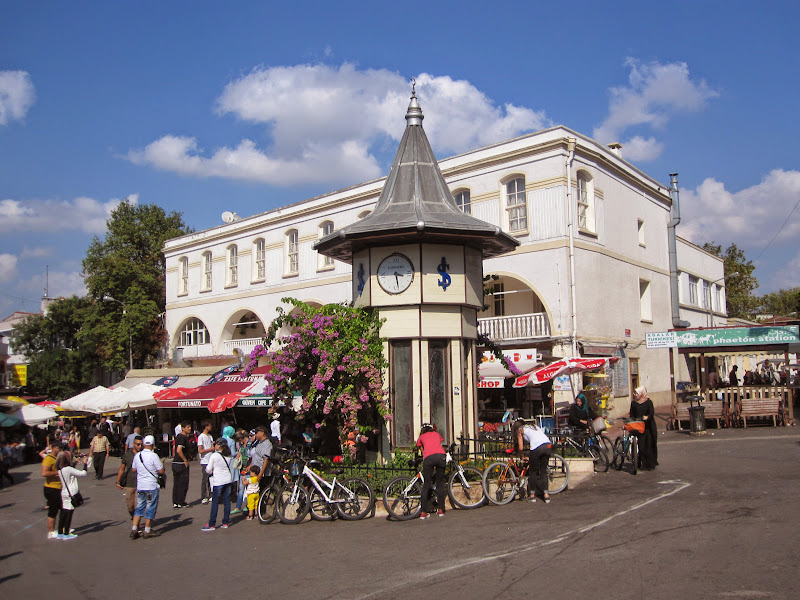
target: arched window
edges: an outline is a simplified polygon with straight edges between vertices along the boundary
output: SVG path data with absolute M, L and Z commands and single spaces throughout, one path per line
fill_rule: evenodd
M 508 230 L 512 232 L 519 231 L 524 231 L 528 229 L 527 218 L 527 207 L 525 185 L 525 177 L 519 176 L 510 180 L 505 183 L 506 208 L 507 214 Z
M 334 225 L 332 221 L 326 221 L 319 225 L 319 240 L 333 233 L 334 229 Z M 320 254 L 318 261 L 318 269 L 326 269 L 334 266 L 334 258 Z
M 228 265 L 227 272 L 227 277 L 226 286 L 234 286 L 238 285 L 238 247 L 235 245 L 230 245 L 227 250 L 227 261 Z
M 457 206 L 466 214 L 471 214 L 471 195 L 469 190 L 459 190 L 454 196 Z
M 297 229 L 291 229 L 286 233 L 285 246 L 285 257 L 286 255 L 285 272 L 286 275 L 296 275 L 299 271 L 299 237 Z
M 180 334 L 180 345 L 185 347 L 210 343 L 210 337 L 204 323 L 199 318 L 189 318 L 183 327 Z
M 578 227 L 584 231 L 595 232 L 594 204 L 594 186 L 593 179 L 588 172 L 582 170 L 577 172 L 577 209 Z
M 262 237 L 254 241 L 253 256 L 254 254 L 254 262 L 253 279 L 257 281 L 262 281 L 266 279 L 265 256 L 265 241 Z
M 179 295 L 183 295 L 188 294 L 189 282 L 189 276 L 188 257 L 181 257 L 179 261 L 180 269 L 180 280 L 178 292 Z
M 212 275 L 212 252 L 204 252 L 203 255 L 203 290 L 211 290 L 213 282 Z

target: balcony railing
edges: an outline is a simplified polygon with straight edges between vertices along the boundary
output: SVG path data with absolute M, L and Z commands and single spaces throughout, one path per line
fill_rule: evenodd
M 249 356 L 253 349 L 258 345 L 263 343 L 263 338 L 243 338 L 245 339 L 228 340 L 223 342 L 222 347 L 222 353 L 226 355 L 233 355 L 233 349 L 238 348 L 247 356 Z
M 532 313 L 530 314 L 513 315 L 500 317 L 482 318 L 478 319 L 478 326 L 479 332 L 494 341 L 540 338 L 546 338 L 550 336 L 550 328 L 546 313 Z

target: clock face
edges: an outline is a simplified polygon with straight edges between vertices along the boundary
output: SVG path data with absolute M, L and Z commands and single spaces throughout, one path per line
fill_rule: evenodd
M 383 260 L 378 267 L 377 276 L 378 283 L 385 292 L 392 294 L 398 294 L 404 292 L 413 283 L 414 270 L 410 260 L 405 256 L 401 254 L 393 254 Z

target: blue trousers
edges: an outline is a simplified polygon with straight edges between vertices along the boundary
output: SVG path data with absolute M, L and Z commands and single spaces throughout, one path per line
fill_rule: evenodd
M 228 483 L 220 486 L 214 486 L 212 494 L 211 509 L 209 520 L 209 525 L 216 526 L 218 507 L 221 499 L 224 506 L 222 524 L 226 525 L 230 523 L 231 500 L 230 501 L 232 483 Z

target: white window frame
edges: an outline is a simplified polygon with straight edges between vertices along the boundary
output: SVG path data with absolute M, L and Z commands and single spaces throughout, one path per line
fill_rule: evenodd
M 299 274 L 299 233 L 297 229 L 289 229 L 285 235 L 285 276 L 294 276 Z
M 213 257 L 211 251 L 203 252 L 202 259 L 203 257 L 203 290 L 206 291 L 211 290 L 213 286 Z
M 334 258 L 318 253 L 318 259 L 317 266 L 318 270 L 329 270 L 335 267 Z M 334 221 L 326 220 L 319 225 L 318 237 L 321 239 L 333 233 L 334 229 Z
M 471 215 L 471 193 L 469 189 L 461 189 L 454 192 L 454 197 L 456 204 L 460 210 L 466 214 Z
M 203 345 L 210 343 L 210 337 L 206 325 L 199 318 L 193 317 L 185 322 L 180 332 L 180 347 Z
M 227 249 L 227 276 L 226 287 L 234 287 L 238 285 L 238 245 L 232 244 Z
M 712 306 L 711 302 L 712 300 L 710 282 L 703 280 L 703 286 L 702 307 L 703 309 L 710 310 Z
M 698 285 L 699 279 L 691 275 L 688 275 L 688 283 L 689 293 L 688 304 L 695 306 L 699 306 L 698 297 Z
M 178 295 L 184 295 L 188 294 L 189 288 L 189 276 L 188 257 L 182 257 L 179 259 L 180 269 L 180 279 Z
M 640 315 L 641 321 L 648 322 L 652 322 L 653 318 L 652 309 L 652 303 L 651 282 L 648 280 L 639 278 L 639 285 L 640 309 Z
M 266 246 L 264 238 L 257 238 L 253 244 L 253 281 L 264 281 L 266 278 Z
M 578 170 L 576 177 L 576 214 L 578 229 L 582 231 L 594 234 L 596 229 L 595 222 L 594 180 L 590 173 L 584 170 Z
M 717 285 L 714 291 L 714 298 L 716 305 L 715 310 L 720 313 L 726 312 L 722 308 L 722 298 L 721 287 Z
M 517 174 L 508 179 L 504 182 L 506 221 L 509 233 L 523 233 L 528 231 L 528 207 L 527 202 L 526 179 L 524 175 Z

